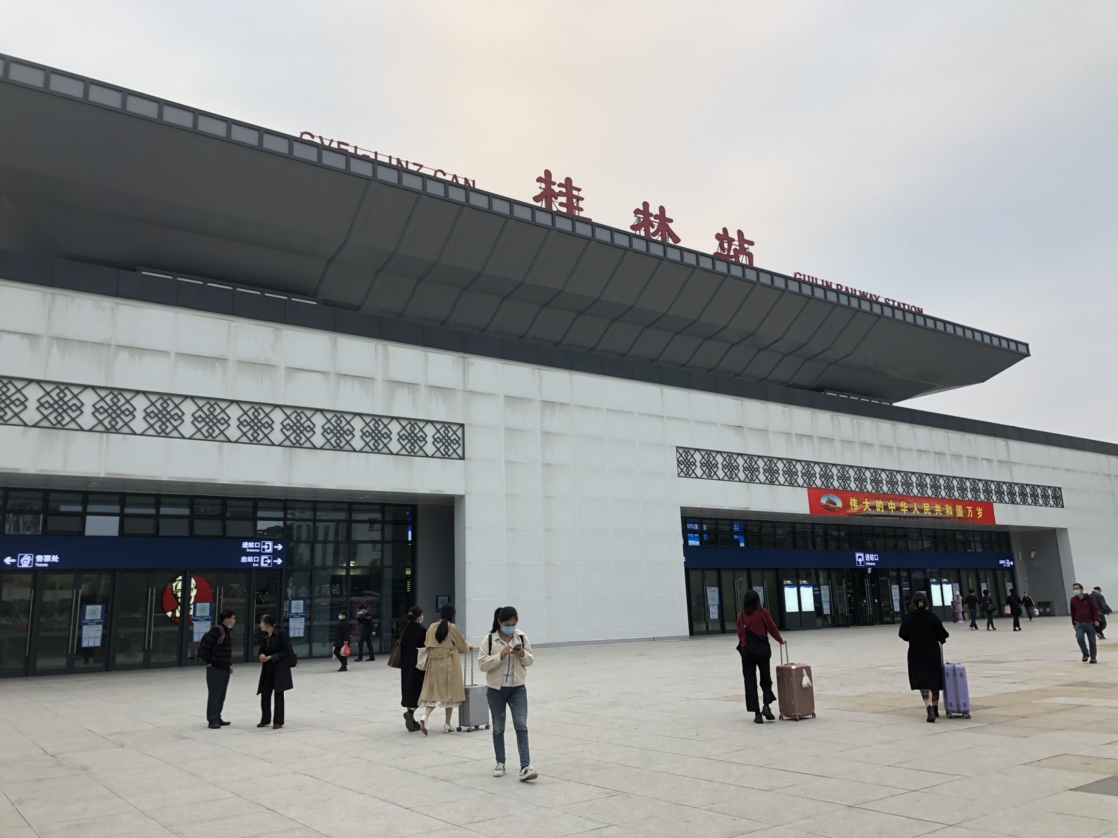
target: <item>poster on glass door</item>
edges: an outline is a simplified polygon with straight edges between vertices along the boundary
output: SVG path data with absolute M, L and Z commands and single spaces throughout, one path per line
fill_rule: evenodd
M 719 619 L 720 596 L 719 589 L 715 586 L 708 586 L 706 589 L 706 599 L 707 603 L 709 620 L 713 622 Z

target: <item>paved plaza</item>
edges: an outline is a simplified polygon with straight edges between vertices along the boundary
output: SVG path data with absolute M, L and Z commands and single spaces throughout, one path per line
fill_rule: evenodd
M 0 834 L 5 838 L 131 836 L 346 836 L 596 836 L 755 836 L 759 838 L 961 836 L 1118 836 L 1118 656 L 1103 641 L 1097 667 L 1080 663 L 1069 622 L 1053 618 L 1026 623 L 1025 631 L 971 632 L 950 625 L 949 658 L 968 663 L 974 718 L 926 724 L 918 695 L 907 690 L 904 647 L 892 626 L 791 634 L 792 656 L 814 666 L 819 718 L 755 726 L 743 706 L 739 660 L 731 637 L 539 650 L 529 679 L 532 758 L 541 778 L 533 784 L 490 777 L 493 762 L 489 732 L 407 734 L 399 712 L 399 674 L 383 662 L 353 664 L 344 675 L 327 661 L 300 661 L 283 731 L 257 730 L 256 665 L 241 665 L 234 674 L 225 715 L 234 725 L 218 732 L 206 728 L 204 674 L 198 669 L 0 681 Z M 510 766 L 517 760 L 509 722 Z

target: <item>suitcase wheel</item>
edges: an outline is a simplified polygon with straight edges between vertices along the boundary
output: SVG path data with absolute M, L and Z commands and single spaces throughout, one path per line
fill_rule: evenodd
M 488 730 L 490 729 L 490 725 L 488 723 L 485 725 L 485 729 Z
M 969 720 L 971 717 L 970 713 L 969 712 L 965 714 L 964 715 L 963 717 Z
M 462 732 L 463 728 L 460 726 L 459 726 L 456 728 L 457 732 Z

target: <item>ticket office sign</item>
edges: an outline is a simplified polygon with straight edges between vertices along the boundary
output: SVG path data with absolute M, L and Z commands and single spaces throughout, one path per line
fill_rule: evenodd
M 895 495 L 870 492 L 847 491 L 824 489 L 808 489 L 810 514 L 831 517 L 895 518 L 949 521 L 964 525 L 996 525 L 994 503 Z

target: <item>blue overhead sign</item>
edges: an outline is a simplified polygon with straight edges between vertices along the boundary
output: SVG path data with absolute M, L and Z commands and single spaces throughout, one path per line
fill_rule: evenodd
M 132 538 L 80 536 L 36 536 L 0 535 L 0 570 L 27 571 L 36 569 L 66 571 L 127 569 L 282 569 L 287 563 L 285 541 L 271 539 Z
M 949 553 L 914 551 L 870 552 L 839 550 L 813 550 L 684 546 L 685 567 L 701 569 L 728 568 L 789 569 L 802 568 L 831 569 L 915 569 L 938 568 L 963 569 L 1013 569 L 1014 561 L 1010 555 L 997 553 Z

